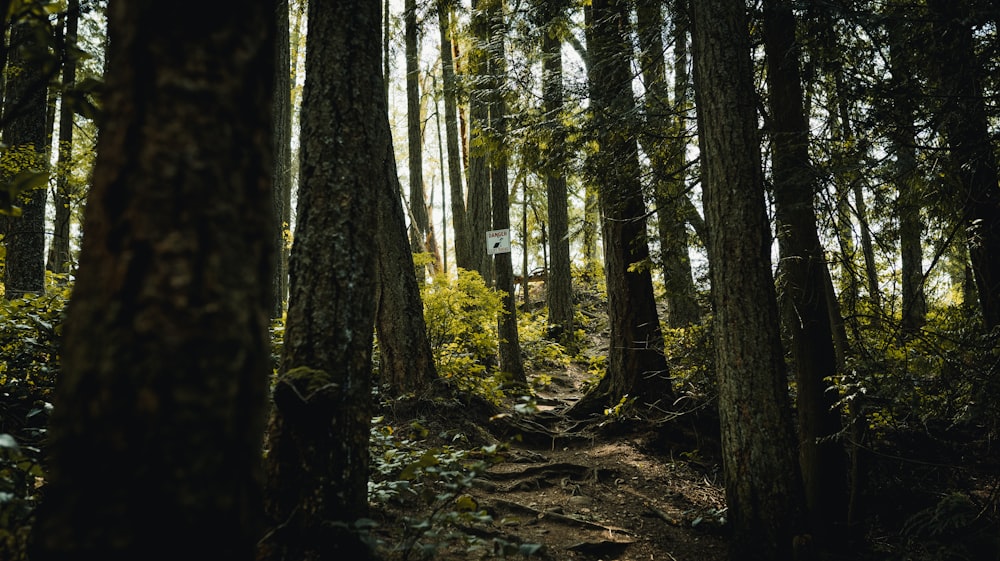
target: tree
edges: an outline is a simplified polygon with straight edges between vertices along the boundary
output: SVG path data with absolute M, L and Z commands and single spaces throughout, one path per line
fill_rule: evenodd
M 843 526 L 847 512 L 846 461 L 844 449 L 836 437 L 843 428 L 837 403 L 840 397 L 831 387 L 830 380 L 838 372 L 826 282 L 828 274 L 824 251 L 818 235 L 814 203 L 815 175 L 809 160 L 809 130 L 804 112 L 799 63 L 799 46 L 795 39 L 796 21 L 790 5 L 781 0 L 765 0 L 763 16 L 773 183 L 776 228 L 780 252 L 782 284 L 794 309 L 791 321 L 786 322 L 790 334 L 796 384 L 800 464 L 813 535 L 827 544 L 840 538 L 831 534 L 835 525 Z
M 456 264 L 460 268 L 472 270 L 472 250 L 466 209 L 465 196 L 462 181 L 462 153 L 459 145 L 457 107 L 457 87 L 451 41 L 453 8 L 450 0 L 438 0 L 437 5 L 440 39 L 443 97 L 445 112 L 445 121 L 450 199 L 454 236 Z
M 378 287 L 376 325 L 380 355 L 379 368 L 380 380 L 390 393 L 398 395 L 426 391 L 437 376 L 433 355 L 427 336 L 420 290 L 417 278 L 413 273 L 415 267 L 408 240 L 394 155 L 391 141 L 384 147 L 388 152 L 382 159 L 387 180 L 377 195 L 377 226 L 376 230 Z
M 681 0 L 672 1 L 674 31 L 675 99 L 672 107 L 667 95 L 666 66 L 664 57 L 662 4 L 656 1 L 644 0 L 637 3 L 637 19 L 640 50 L 640 66 L 646 90 L 644 101 L 646 126 L 640 139 L 645 152 L 649 154 L 660 244 L 660 264 L 663 273 L 668 322 L 671 327 L 682 327 L 700 322 L 701 312 L 696 298 L 689 254 L 687 229 L 686 154 L 687 150 L 685 108 L 687 104 L 687 18 L 685 2 Z
M 269 373 L 268 328 L 272 247 L 270 114 L 273 72 L 274 13 L 272 4 L 241 5 L 223 18 L 190 18 L 190 12 L 165 3 L 113 2 L 109 5 L 110 62 L 96 168 L 86 213 L 79 271 L 66 319 L 62 363 L 48 435 L 47 483 L 34 527 L 31 559 L 252 559 L 261 528 L 261 451 Z
M 377 197 L 388 194 L 396 179 L 387 176 L 390 166 L 373 158 L 390 158 L 392 153 L 380 52 L 380 1 L 366 0 L 354 2 L 309 2 L 305 81 L 301 113 L 301 166 L 295 235 L 290 257 L 290 292 L 280 373 L 273 392 L 274 409 L 268 431 L 267 482 L 267 508 L 271 529 L 261 547 L 260 560 L 369 558 L 369 549 L 349 528 L 368 511 L 369 439 L 371 416 L 371 359 L 376 306 L 375 302 Z
M 646 233 L 645 211 L 641 186 L 637 144 L 626 123 L 635 108 L 631 87 L 630 48 L 626 34 L 628 19 L 627 4 L 618 0 L 597 0 L 593 2 L 588 47 L 591 58 L 588 75 L 591 98 L 593 126 L 598 148 L 594 163 L 602 221 L 602 234 L 610 329 L 608 368 L 598 386 L 572 407 L 574 413 L 587 414 L 616 403 L 627 396 L 648 404 L 664 400 L 672 401 L 672 390 L 662 349 L 663 340 L 653 292 Z
M 46 122 L 48 76 L 43 66 L 44 54 L 48 46 L 38 40 L 52 32 L 42 14 L 29 10 L 27 14 L 13 24 L 10 33 L 11 48 L 7 67 L 9 76 L 4 107 L 5 122 L 2 133 L 3 143 L 8 147 L 3 155 L 3 172 L 8 182 L 22 178 L 43 176 L 48 166 L 49 151 L 46 146 L 49 137 Z M 45 213 L 47 189 L 35 188 L 26 194 L 21 216 L 8 219 L 4 240 L 6 247 L 4 286 L 6 299 L 18 298 L 26 294 L 39 294 L 45 291 Z
M 889 46 L 889 59 L 892 76 L 890 85 L 892 105 L 889 111 L 888 133 L 895 158 L 894 182 L 897 188 L 901 267 L 902 303 L 901 327 L 905 336 L 913 336 L 926 323 L 927 303 L 924 291 L 923 258 L 921 240 L 925 229 L 921 218 L 920 191 L 920 178 L 916 154 L 915 99 L 920 92 L 914 76 L 915 67 L 910 50 L 913 46 L 908 43 L 908 31 L 903 14 L 905 7 L 892 2 L 886 24 Z
M 796 456 L 796 446 L 787 401 L 786 373 L 779 334 L 777 304 L 770 269 L 770 235 L 765 211 L 761 161 L 754 96 L 746 6 L 741 0 L 703 0 L 692 2 L 694 81 L 696 94 L 706 217 L 710 235 L 709 257 L 715 327 L 720 417 L 728 514 L 732 526 L 731 559 L 785 560 L 793 558 L 793 537 L 800 532 L 804 504 Z
M 566 131 L 562 124 L 563 102 L 562 28 L 565 24 L 565 3 L 561 0 L 545 0 L 541 7 L 545 11 L 542 44 L 543 88 L 543 106 L 549 135 L 546 142 L 545 171 L 549 230 L 548 234 L 550 262 L 546 284 L 546 298 L 548 309 L 548 323 L 562 342 L 572 342 L 574 318 L 570 249 L 570 242 L 566 171 Z M 525 283 L 527 278 L 527 268 L 525 267 Z
M 60 107 L 57 156 L 58 160 L 58 169 L 53 199 L 54 215 L 53 234 L 49 249 L 47 261 L 47 269 L 56 273 L 68 273 L 71 258 L 70 251 L 70 225 L 72 200 L 70 182 L 70 168 L 72 164 L 75 108 L 67 96 L 67 91 L 75 85 L 76 77 L 77 56 L 74 52 L 77 48 L 77 35 L 80 12 L 79 0 L 69 0 L 64 17 L 62 87 L 63 95 Z
M 488 46 L 490 38 L 486 4 L 497 0 L 473 0 L 470 27 L 472 44 L 467 55 L 467 74 L 473 83 L 469 91 L 469 151 L 467 171 L 467 221 L 472 259 L 470 263 L 471 269 L 477 271 L 488 284 L 492 283 L 493 276 L 492 265 L 486 252 L 485 233 L 490 228 L 492 214 L 489 153 L 488 148 L 489 109 L 490 65 Z
M 427 209 L 426 196 L 423 178 L 423 141 L 422 132 L 423 126 L 421 97 L 419 85 L 419 57 L 418 40 L 419 30 L 416 0 L 406 0 L 404 8 L 406 75 L 407 121 L 409 155 L 410 211 L 411 219 L 410 230 L 412 251 L 417 252 L 429 252 L 434 259 L 431 270 L 438 271 L 442 270 L 441 260 L 431 226 Z
M 490 0 L 485 7 L 491 31 L 489 58 L 490 73 L 492 81 L 489 98 L 489 125 L 494 137 L 490 143 L 489 158 L 492 218 L 492 230 L 501 230 L 510 228 L 508 176 L 506 104 L 504 99 L 505 83 L 505 61 L 504 32 L 502 2 L 498 0 Z M 515 382 L 526 382 L 519 341 L 511 253 L 494 254 L 495 288 L 503 293 L 504 312 L 499 319 L 499 359 L 500 369 L 511 376 Z
M 275 8 L 276 15 L 277 39 L 275 45 L 274 107 L 273 111 L 274 175 L 272 192 L 275 221 L 273 245 L 277 253 L 272 284 L 274 293 L 271 318 L 279 318 L 283 315 L 288 281 L 288 255 L 285 232 L 290 223 L 292 167 L 291 162 L 291 116 L 292 112 L 291 91 L 291 75 L 292 71 L 290 41 L 290 17 L 288 0 L 277 0 Z
M 960 200 L 962 219 L 967 231 L 970 258 L 984 324 L 988 330 L 1000 325 L 1000 190 L 998 186 L 998 165 L 991 138 L 982 87 L 982 71 L 974 48 L 973 31 L 969 24 L 973 15 L 968 0 L 949 1 L 928 0 L 927 4 L 931 18 L 933 35 L 936 39 L 932 52 L 935 95 L 943 102 L 936 113 L 949 149 L 950 179 Z

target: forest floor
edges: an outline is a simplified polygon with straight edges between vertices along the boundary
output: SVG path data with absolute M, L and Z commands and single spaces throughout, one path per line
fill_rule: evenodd
M 389 559 L 418 559 L 425 557 L 443 560 L 509 558 L 531 558 L 555 560 L 686 561 L 721 561 L 727 558 L 726 511 L 717 438 L 697 427 L 697 421 L 677 418 L 665 423 L 603 415 L 588 421 L 575 421 L 563 413 L 585 393 L 588 374 L 575 362 L 569 368 L 528 373 L 529 382 L 541 376 L 550 383 L 536 387 L 530 408 L 518 407 L 525 399 L 511 398 L 498 411 L 473 403 L 421 411 L 420 422 L 431 442 L 439 435 L 462 435 L 461 441 L 470 449 L 479 446 L 497 450 L 466 487 L 439 494 L 440 501 L 399 500 L 377 505 L 373 517 L 379 525 L 378 538 L 395 546 Z M 413 520 L 424 520 L 425 535 L 419 537 L 413 530 Z M 399 424 L 414 414 L 410 410 L 394 420 Z M 448 438 L 437 437 L 439 446 L 450 446 Z M 433 530 L 434 525 L 447 525 L 449 530 Z

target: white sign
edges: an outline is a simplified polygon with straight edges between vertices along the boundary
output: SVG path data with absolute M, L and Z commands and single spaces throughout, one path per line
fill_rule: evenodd
M 511 252 L 511 246 L 510 233 L 509 229 L 487 231 L 486 236 L 487 251 L 488 255 L 492 255 Z

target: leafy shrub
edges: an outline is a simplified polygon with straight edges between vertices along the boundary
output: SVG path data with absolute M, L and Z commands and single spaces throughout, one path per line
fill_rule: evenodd
M 50 282 L 47 294 L 26 296 L 10 301 L 0 298 L 0 386 L 0 559 L 20 560 L 25 558 L 24 548 L 30 515 L 38 500 L 38 484 L 43 478 L 41 463 L 41 445 L 48 419 L 55 382 L 59 369 L 58 344 L 69 287 Z
M 452 279 L 445 275 L 437 275 L 430 284 L 426 284 L 422 288 L 426 329 L 439 376 L 454 385 L 460 390 L 477 394 L 495 403 L 499 403 L 503 396 L 501 388 L 502 380 L 493 369 L 499 344 L 498 331 L 498 319 L 504 311 L 500 293 L 487 287 L 481 276 L 475 271 L 460 270 L 457 278 Z

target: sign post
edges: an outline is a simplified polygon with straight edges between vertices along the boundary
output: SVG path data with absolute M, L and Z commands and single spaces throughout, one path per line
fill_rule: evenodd
M 487 255 L 493 255 L 511 252 L 511 246 L 510 233 L 509 229 L 487 231 L 486 235 Z

